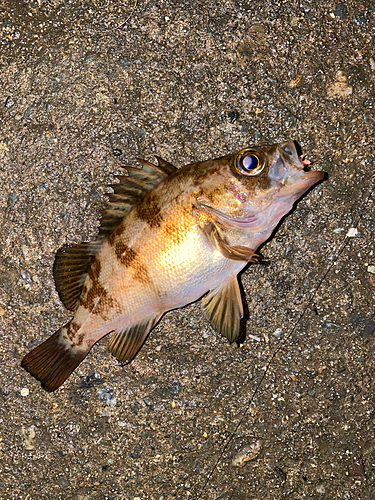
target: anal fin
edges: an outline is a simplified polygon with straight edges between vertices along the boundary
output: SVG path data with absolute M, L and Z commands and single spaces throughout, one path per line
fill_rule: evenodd
M 134 325 L 114 331 L 111 335 L 110 341 L 108 347 L 109 351 L 121 362 L 130 361 L 134 358 L 146 339 L 150 331 L 160 318 L 159 314 L 148 318 Z
M 203 312 L 211 324 L 214 329 L 227 338 L 231 343 L 235 341 L 239 334 L 240 321 L 243 316 L 243 305 L 238 283 L 236 276 L 232 276 L 216 288 L 210 291 L 208 295 L 203 298 L 202 303 Z

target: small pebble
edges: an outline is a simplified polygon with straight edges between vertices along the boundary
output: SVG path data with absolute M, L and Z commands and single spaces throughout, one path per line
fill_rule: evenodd
M 358 229 L 356 228 L 350 228 L 347 233 L 346 236 L 349 237 L 353 237 L 357 236 L 358 232 Z
M 16 192 L 11 192 L 8 197 L 7 204 L 6 213 L 10 213 L 12 210 L 18 199 L 18 196 Z
M 284 482 L 286 481 L 287 477 L 286 473 L 279 467 L 275 466 L 273 469 L 276 474 L 281 481 Z
M 347 6 L 343 3 L 339 3 L 341 4 L 338 4 L 335 10 L 334 15 L 336 18 L 340 18 L 343 19 L 347 17 Z
M 35 426 L 30 426 L 32 427 L 22 427 L 21 430 L 21 435 L 23 436 L 24 440 L 24 444 L 25 448 L 27 451 L 31 451 L 35 449 L 34 442 L 36 435 Z
M 261 448 L 261 444 L 260 441 L 255 441 L 255 442 L 251 444 L 246 446 L 236 454 L 232 460 L 232 466 L 238 467 L 242 467 L 246 464 L 245 463 L 252 460 L 258 455 Z
M 374 274 L 375 274 L 375 265 L 368 265 L 367 270 L 369 273 Z M 1 309 L 0 311 L 0 315 L 2 315 L 1 313 Z
M 62 487 L 66 487 L 70 484 L 69 483 L 65 475 L 62 476 L 58 478 L 59 482 Z
M 5 107 L 8 108 L 12 107 L 14 104 L 14 103 L 13 99 L 9 96 L 9 98 L 8 96 L 5 102 Z
M 316 488 L 316 492 L 319 494 L 323 494 L 325 493 L 325 489 L 324 485 L 320 485 Z
M 117 157 L 121 156 L 122 154 L 122 150 L 118 149 L 114 148 L 116 149 L 113 149 L 113 155 Z
M 259 337 L 251 334 L 249 334 L 248 337 L 256 341 L 260 342 L 261 340 Z
M 347 78 L 341 70 L 336 73 L 335 81 L 330 85 L 328 89 L 327 94 L 329 98 L 338 98 L 347 97 L 352 94 L 353 89 L 347 82 Z
M 278 338 L 282 335 L 283 331 L 283 329 L 282 328 L 278 328 L 274 331 L 273 336 L 274 336 Z
M 20 392 L 21 396 L 25 397 L 29 395 L 29 389 L 27 388 L 22 388 Z
M 360 459 L 349 466 L 349 474 L 350 476 L 359 477 L 364 477 L 365 475 L 364 463 L 363 463 L 362 459 Z
M 237 121 L 240 116 L 238 111 L 237 110 L 233 110 L 233 111 L 228 112 L 228 117 L 230 121 L 232 124 L 236 121 Z

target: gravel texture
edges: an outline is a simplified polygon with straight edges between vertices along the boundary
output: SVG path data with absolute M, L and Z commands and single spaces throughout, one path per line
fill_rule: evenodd
M 0 499 L 147 500 L 191 499 L 200 500 L 315 499 L 368 500 L 375 499 L 374 379 L 375 339 L 374 156 L 375 8 L 371 2 L 283 1 L 142 0 L 6 1 L 0 2 L 0 374 Z M 306 196 L 262 251 L 269 265 L 250 267 L 241 275 L 248 314 L 246 335 L 240 346 L 230 345 L 211 330 L 200 310 L 199 302 L 167 314 L 154 330 L 134 362 L 122 367 L 106 350 L 107 339 L 100 342 L 61 389 L 49 395 L 19 366 L 23 355 L 69 319 L 54 288 L 52 269 L 55 251 L 64 244 L 94 238 L 104 194 L 123 164 L 134 164 L 136 157 L 161 156 L 178 165 L 219 156 L 256 143 L 270 144 L 290 138 L 298 140 L 316 168 L 327 171 L 329 178 Z M 240 456 L 241 467 L 233 465 Z

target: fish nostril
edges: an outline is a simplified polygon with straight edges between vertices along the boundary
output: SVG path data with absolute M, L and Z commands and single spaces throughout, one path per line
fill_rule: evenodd
M 290 156 L 293 156 L 293 152 L 291 148 L 288 146 L 286 146 L 283 148 L 285 153 L 286 153 Z

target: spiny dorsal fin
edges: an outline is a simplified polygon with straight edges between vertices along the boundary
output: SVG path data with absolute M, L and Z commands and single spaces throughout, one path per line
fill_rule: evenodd
M 112 333 L 109 345 L 108 347 L 110 352 L 121 362 L 130 361 L 134 358 L 141 347 L 150 331 L 160 318 L 160 315 L 156 315 L 141 321 L 141 322 L 126 328 L 117 330 Z
M 210 322 L 214 329 L 226 337 L 231 343 L 235 341 L 239 334 L 240 319 L 243 317 L 243 308 L 241 296 L 238 283 L 236 276 L 232 276 L 218 287 L 210 291 L 208 295 L 203 298 L 202 303 L 202 307 L 205 315 Z
M 116 175 L 120 182 L 112 185 L 114 192 L 106 194 L 109 198 L 106 209 L 104 209 L 100 223 L 99 233 L 96 239 L 92 242 L 63 247 L 57 252 L 54 264 L 54 276 L 57 290 L 64 305 L 69 311 L 73 311 L 77 308 L 83 285 L 93 259 L 106 237 L 113 231 L 132 208 L 141 201 L 147 192 L 151 190 L 169 175 L 178 170 L 172 164 L 157 157 L 158 166 L 146 160 L 139 160 L 144 168 L 124 167 L 128 175 Z
M 158 163 L 158 167 L 164 169 L 162 170 L 168 174 L 166 175 L 169 175 L 176 171 L 177 169 L 174 165 L 167 161 L 155 155 L 156 160 L 157 158 Z
M 120 222 L 125 215 L 136 205 L 141 201 L 147 192 L 151 190 L 169 175 L 178 170 L 172 164 L 156 156 L 158 162 L 158 166 L 146 160 L 141 159 L 137 159 L 142 165 L 142 169 L 125 166 L 128 175 L 118 175 L 115 177 L 121 182 L 110 186 L 114 191 L 114 193 L 108 193 L 108 202 L 107 207 L 103 212 L 99 232 L 99 237 L 107 237 Z
M 53 267 L 53 271 L 56 287 L 60 298 L 66 308 L 70 311 L 75 311 L 78 305 L 79 300 L 84 282 L 93 259 L 102 243 L 104 239 L 98 239 L 92 242 L 77 244 L 63 247 L 57 251 Z

